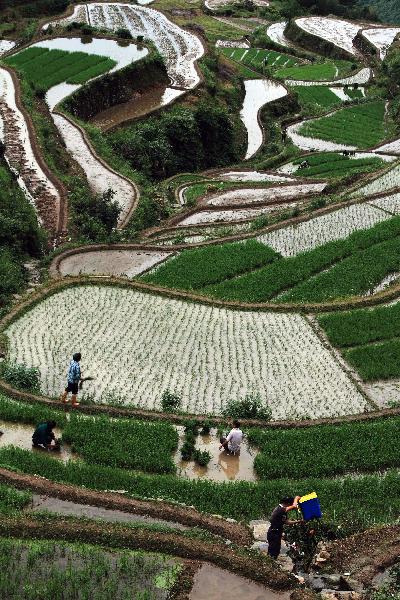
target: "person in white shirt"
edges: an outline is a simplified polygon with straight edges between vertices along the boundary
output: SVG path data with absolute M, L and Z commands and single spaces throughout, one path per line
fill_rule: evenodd
M 222 448 L 227 452 L 231 454 L 237 454 L 240 450 L 240 446 L 242 442 L 243 438 L 243 433 L 240 429 L 240 424 L 236 419 L 233 423 L 233 427 L 229 433 L 227 437 L 222 436 L 220 439 L 220 445 L 219 449 L 221 450 Z

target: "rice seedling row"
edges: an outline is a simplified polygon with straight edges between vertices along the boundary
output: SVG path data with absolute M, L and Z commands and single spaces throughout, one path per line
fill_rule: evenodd
M 20 540 L 12 538 L 0 538 L 0 547 L 2 574 L 0 585 L 0 595 L 11 600 L 29 600 L 35 597 L 52 597 L 67 600 L 98 598 L 104 600 L 124 600 L 128 598 L 156 600 L 165 600 L 180 570 L 180 564 L 165 556 L 122 550 L 114 551 L 84 544 L 69 544 L 61 541 L 33 540 Z
M 377 259 L 373 258 L 371 264 L 360 263 L 364 269 L 363 273 L 364 277 L 377 275 L 374 271 L 374 264 L 380 271 L 390 268 L 390 260 L 395 260 L 399 240 L 400 224 L 400 219 L 396 217 L 379 224 L 368 230 L 356 231 L 345 239 L 332 241 L 311 250 L 277 260 L 259 269 L 216 285 L 206 287 L 203 291 L 208 294 L 224 299 L 257 302 L 263 302 L 273 299 L 286 290 L 302 285 L 310 287 L 315 280 L 310 278 L 320 273 L 319 278 L 331 276 L 333 268 L 325 273 L 321 273 L 337 263 L 336 269 L 345 268 L 341 266 L 361 259 L 367 251 L 374 257 L 376 251 Z M 347 286 L 356 285 L 357 274 L 349 272 L 346 280 Z M 289 292 L 286 296 L 281 296 L 279 300 L 294 300 L 294 293 Z M 325 287 L 319 293 L 325 294 Z M 386 256 L 385 251 L 392 252 Z M 335 284 L 341 285 L 334 279 Z M 327 226 L 331 225 L 328 220 Z
M 52 50 L 44 48 L 29 48 L 14 56 L 5 60 L 6 64 L 17 68 L 26 80 L 45 90 L 64 81 L 68 83 L 83 83 L 90 79 L 108 71 L 117 63 L 104 55 L 104 57 L 78 52 L 68 52 L 56 49 Z
M 370 156 L 366 158 L 349 158 L 340 154 L 334 153 L 323 153 L 307 156 L 306 159 L 303 158 L 294 160 L 293 164 L 299 166 L 305 160 L 307 161 L 310 166 L 295 171 L 295 176 L 319 178 L 332 178 L 343 177 L 355 173 L 361 173 L 379 169 L 384 164 L 381 158 L 377 156 Z
M 63 430 L 62 439 L 72 446 L 73 451 L 75 451 L 89 463 L 140 470 L 145 472 L 166 473 L 172 473 L 176 471 L 171 455 L 178 445 L 178 434 L 176 429 L 168 423 L 149 423 L 122 419 L 112 420 L 106 417 L 100 418 L 82 417 L 72 415 Z
M 347 473 L 380 471 L 400 465 L 400 459 L 398 451 L 398 442 L 400 431 L 400 418 L 396 418 L 364 423 L 352 423 L 340 425 L 314 427 L 303 430 L 270 431 L 251 429 L 248 433 L 248 441 L 262 449 L 255 459 L 254 468 L 261 479 L 279 479 L 283 476 L 295 479 L 306 477 L 330 477 Z M 282 453 L 281 448 L 289 449 L 290 457 Z
M 28 491 L 21 491 L 14 488 L 6 485 L 0 484 L 0 515 L 8 514 L 13 513 L 20 511 L 32 502 L 32 494 Z
M 390 130 L 385 122 L 385 102 L 382 100 L 372 102 L 340 109 L 331 115 L 303 123 L 299 130 L 299 134 L 308 137 L 356 147 L 362 149 L 374 146 L 384 139 L 390 136 Z
M 108 401 L 111 396 L 121 404 L 131 403 L 148 408 L 160 408 L 162 394 L 167 388 L 182 397 L 181 409 L 190 412 L 219 414 L 229 400 L 243 397 L 249 393 L 256 393 L 271 407 L 274 419 L 286 418 L 290 413 L 295 418 L 310 414 L 324 416 L 355 413 L 363 410 L 366 402 L 308 324 L 300 315 L 233 311 L 158 297 L 131 290 L 98 285 L 75 287 L 50 296 L 16 321 L 6 330 L 10 343 L 10 360 L 39 368 L 43 392 L 57 396 L 65 386 L 68 357 L 71 351 L 69 334 L 75 314 L 75 305 L 79 302 L 81 327 L 75 331 L 75 348 L 84 348 L 83 371 L 97 378 L 87 391 L 95 401 Z M 336 398 L 335 404 L 330 403 L 332 396 Z
M 312 84 L 316 86 L 319 82 L 324 80 L 329 81 L 338 77 L 340 73 L 339 70 L 344 74 L 350 70 L 350 63 L 338 61 L 334 63 L 330 62 L 318 63 L 309 65 L 291 66 L 289 65 L 276 71 L 275 76 L 281 79 L 295 80 L 315 82 Z
M 271 50 L 252 48 L 233 48 L 225 48 L 221 51 L 226 57 L 253 69 L 262 71 L 263 67 L 267 66 L 274 69 L 292 66 L 298 64 L 299 61 L 292 56 L 284 54 Z
M 279 256 L 275 251 L 255 240 L 249 240 L 242 243 L 234 243 L 183 251 L 178 258 L 169 261 L 148 275 L 143 276 L 143 280 L 161 286 L 185 289 L 197 289 L 238 275 L 271 262 Z
M 400 509 L 400 475 L 398 470 L 389 471 L 383 475 L 369 475 L 329 479 L 320 477 L 316 478 L 293 479 L 285 477 L 278 479 L 253 483 L 244 481 L 224 483 L 218 483 L 206 480 L 190 480 L 168 475 L 146 475 L 119 469 L 71 462 L 64 464 L 46 455 L 40 455 L 17 448 L 9 447 L 0 449 L 0 464 L 27 473 L 34 473 L 55 481 L 81 485 L 97 490 L 114 489 L 123 489 L 135 497 L 150 498 L 162 498 L 195 506 L 198 510 L 246 521 L 268 516 L 276 504 L 276 499 L 287 494 L 305 494 L 312 490 L 316 489 L 324 510 L 324 519 L 348 524 L 347 526 L 365 528 L 377 523 L 391 522 Z

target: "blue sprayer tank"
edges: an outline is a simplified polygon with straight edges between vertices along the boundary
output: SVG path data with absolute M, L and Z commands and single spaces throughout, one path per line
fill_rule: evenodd
M 319 500 L 316 493 L 314 492 L 309 494 L 301 497 L 298 504 L 302 514 L 304 520 L 308 521 L 315 518 L 318 519 L 322 517 L 322 514 Z

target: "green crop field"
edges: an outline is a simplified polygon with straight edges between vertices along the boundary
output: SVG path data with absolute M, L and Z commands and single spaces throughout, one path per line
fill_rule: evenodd
M 92 55 L 80 52 L 69 52 L 58 50 L 51 50 L 44 48 L 35 47 L 29 48 L 15 55 L 5 59 L 5 63 L 10 66 L 15 68 L 28 81 L 36 87 L 46 90 L 60 83 L 65 82 L 72 84 L 81 84 L 110 70 L 117 63 L 108 57 Z
M 261 479 L 280 479 L 284 472 L 286 476 L 295 478 L 308 477 L 327 477 L 346 473 L 367 472 L 400 466 L 400 456 L 398 450 L 398 437 L 400 433 L 400 417 L 381 421 L 366 423 L 356 423 L 337 425 L 278 431 L 270 431 L 251 429 L 248 433 L 249 442 L 261 448 L 261 452 L 255 457 L 255 469 Z M 280 448 L 296 449 L 290 455 L 290 461 Z
M 360 310 L 324 316 L 319 318 L 319 322 L 326 332 L 331 343 L 337 347 L 341 348 L 345 357 L 358 371 L 364 380 L 388 379 L 400 376 L 400 304 L 396 304 L 386 307 L 379 307 L 369 310 Z
M 321 179 L 332 178 L 339 178 L 356 173 L 360 173 L 372 171 L 379 169 L 386 163 L 377 156 L 357 159 L 350 158 L 338 153 L 322 152 L 317 154 L 311 155 L 297 159 L 292 162 L 296 165 L 301 163 L 306 159 L 310 166 L 300 169 L 295 172 L 296 176 L 302 177 L 323 178 Z
M 345 75 L 350 71 L 351 64 L 344 61 L 335 61 L 308 65 L 294 66 L 288 65 L 278 70 L 275 74 L 277 78 L 308 81 L 321 81 L 325 80 L 329 81 Z
M 391 130 L 385 121 L 385 102 L 381 100 L 376 101 L 340 109 L 330 116 L 323 117 L 311 121 L 305 122 L 299 130 L 300 134 L 310 137 L 347 145 L 354 146 L 361 149 L 369 148 L 390 137 Z
M 291 88 L 298 96 L 300 104 L 305 108 L 309 107 L 311 105 L 328 109 L 342 103 L 342 100 L 326 86 L 295 86 Z
M 279 255 L 268 247 L 254 240 L 250 240 L 243 243 L 224 244 L 220 246 L 212 246 L 199 249 L 187 250 L 181 253 L 178 257 L 167 262 L 159 267 L 155 272 L 143 277 L 145 281 L 161 286 L 188 289 L 199 289 L 210 284 L 214 284 L 269 263 L 276 259 Z
M 241 249 L 241 244 L 229 244 L 196 250 L 188 250 L 145 277 L 146 281 L 169 287 L 179 287 L 183 289 L 196 289 L 203 294 L 227 300 L 236 300 L 246 302 L 280 301 L 291 302 L 320 302 L 366 293 L 399 265 L 400 257 L 400 217 L 395 217 L 366 230 L 356 231 L 347 238 L 331 242 L 292 257 L 284 258 L 273 252 L 261 254 L 265 262 L 263 267 L 258 246 L 246 242 L 246 254 Z M 232 252 L 236 245 L 236 253 Z
M 286 54 L 284 54 L 271 50 L 260 49 L 252 48 L 248 49 L 228 48 L 224 48 L 222 51 L 225 56 L 255 70 L 261 71 L 264 66 L 275 69 L 279 67 L 289 67 L 299 63 L 298 59 Z
M 86 600 L 90 599 L 115 600 L 125 600 L 129 598 L 137 600 L 164 598 L 167 591 L 172 587 L 181 568 L 179 563 L 161 555 L 133 552 L 121 549 L 117 551 L 84 544 L 69 544 L 61 541 L 8 539 L 0 537 L 0 545 L 2 576 L 0 580 L 0 597 L 12 600 L 30 600 L 49 597 L 59 600 Z M 161 588 L 165 593 L 160 596 Z

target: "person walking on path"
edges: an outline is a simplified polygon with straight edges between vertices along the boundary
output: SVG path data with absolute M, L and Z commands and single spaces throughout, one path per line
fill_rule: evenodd
M 287 516 L 288 512 L 294 509 L 297 509 L 300 496 L 296 496 L 295 498 L 289 497 L 282 498 L 281 502 L 273 511 L 270 518 L 270 526 L 267 533 L 268 549 L 268 555 L 275 559 L 277 559 L 280 554 L 283 530 L 285 525 L 292 525 L 303 522 L 302 520 L 289 520 Z
M 81 369 L 79 363 L 81 359 L 81 353 L 75 353 L 69 367 L 68 374 L 67 386 L 64 392 L 61 397 L 61 401 L 64 403 L 68 403 L 68 392 L 72 394 L 71 398 L 71 402 L 72 406 L 79 406 L 79 403 L 77 401 L 77 396 L 80 382 L 82 378 L 81 375 Z
M 224 448 L 225 451 L 231 454 L 237 454 L 240 450 L 240 446 L 242 442 L 243 438 L 243 433 L 240 429 L 240 423 L 236 419 L 233 423 L 233 428 L 229 433 L 227 437 L 221 436 L 220 441 L 220 445 L 219 449 Z

